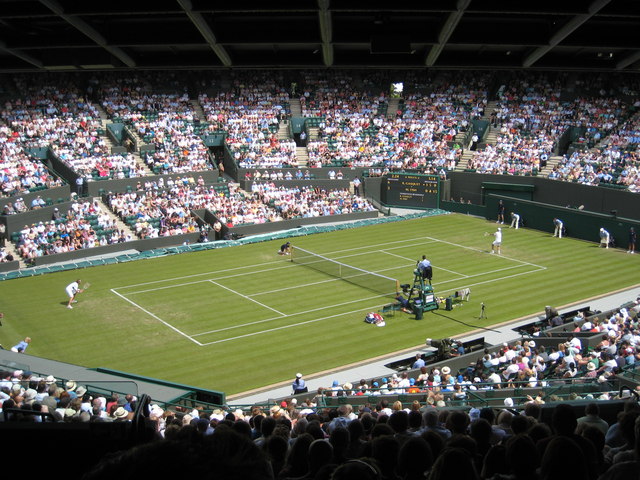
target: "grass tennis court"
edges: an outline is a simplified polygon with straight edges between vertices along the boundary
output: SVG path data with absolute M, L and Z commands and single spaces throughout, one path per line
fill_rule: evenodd
M 412 283 L 416 261 L 425 253 L 434 266 L 433 285 L 437 296 L 446 296 L 459 288 L 471 288 L 471 301 L 449 311 L 426 312 L 422 321 L 401 312 L 387 318 L 387 326 L 381 329 L 363 322 L 365 314 L 392 302 L 391 298 L 276 255 L 281 240 L 59 273 L 2 282 L 4 320 L 0 341 L 7 349 L 28 334 L 33 340 L 27 353 L 90 367 L 101 366 L 222 391 L 231 394 L 290 380 L 298 370 L 308 375 L 424 344 L 424 339 L 451 336 L 542 311 L 545 305 L 559 306 L 637 284 L 638 258 L 619 250 L 599 249 L 596 243 L 552 238 L 549 232 L 504 229 L 502 256 L 488 254 L 495 223 L 460 215 L 445 215 L 294 238 L 292 244 L 342 263 L 397 279 L 402 283 Z M 66 309 L 64 287 L 78 277 L 92 285 L 72 311 Z M 487 319 L 478 319 L 481 301 L 486 304 Z

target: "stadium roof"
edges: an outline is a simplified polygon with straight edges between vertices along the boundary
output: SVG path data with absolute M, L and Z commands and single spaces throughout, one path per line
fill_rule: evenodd
M 106 1 L 50 0 L 0 0 L 0 72 L 128 69 L 261 68 L 500 68 L 583 69 L 625 71 L 640 71 L 640 2 L 635 0 L 405 0 L 401 1 L 309 0 L 258 1 L 244 0 L 221 1 L 199 0 L 110 0 Z

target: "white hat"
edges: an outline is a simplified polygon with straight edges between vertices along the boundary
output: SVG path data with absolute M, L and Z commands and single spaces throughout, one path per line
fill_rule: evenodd
M 596 365 L 592 362 L 588 362 L 586 367 L 588 371 L 592 371 L 596 369 Z
M 118 407 L 113 414 L 114 417 L 120 419 L 126 418 L 128 416 L 128 412 L 122 407 Z
M 36 399 L 37 394 L 36 390 L 30 388 L 25 391 L 24 398 L 25 401 L 31 401 Z
M 297 373 L 296 376 L 296 378 L 301 378 L 302 376 L 302 374 L 301 373 Z
M 448 366 L 444 366 L 443 368 L 442 366 L 442 373 L 443 375 L 447 375 L 450 374 L 451 371 L 449 367 Z
M 514 402 L 512 398 L 508 397 L 504 399 L 504 405 L 509 408 L 513 407 L 514 406 Z

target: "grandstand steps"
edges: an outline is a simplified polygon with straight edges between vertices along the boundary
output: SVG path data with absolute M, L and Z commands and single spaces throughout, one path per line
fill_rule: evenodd
M 558 165 L 562 159 L 564 157 L 560 156 L 550 156 L 548 160 L 547 159 L 547 164 L 545 168 L 541 169 L 539 175 L 543 177 L 548 177 L 549 174 L 553 171 L 554 167 Z
M 277 134 L 277 139 L 280 140 L 287 140 L 291 138 L 289 134 L 289 125 L 287 121 L 286 123 L 283 121 L 279 123 L 279 126 Z
M 463 171 L 468 168 L 468 161 L 473 157 L 474 153 L 473 151 L 466 149 L 457 164 L 455 170 L 456 171 Z
M 127 233 L 131 235 L 132 238 L 137 238 L 135 232 L 121 219 L 113 212 L 109 205 L 104 202 L 101 197 L 95 197 L 94 199 L 98 201 L 102 210 L 108 214 L 111 219 L 115 219 L 118 230 L 123 230 Z
M 317 140 L 319 136 L 318 134 L 319 132 L 319 128 L 317 127 L 309 127 L 307 128 L 309 136 L 309 140 Z
M 487 103 L 487 104 L 484 110 L 483 116 L 481 118 L 482 120 L 491 121 L 491 114 L 497 109 L 498 101 L 496 100 L 492 100 Z
M 299 167 L 307 167 L 308 165 L 309 158 L 308 151 L 306 147 L 297 147 L 296 150 L 296 160 L 298 164 Z
M 192 105 L 197 117 L 200 121 L 200 122 L 205 123 L 206 121 L 206 116 L 199 101 L 194 99 L 195 100 L 190 100 L 191 105 Z
M 499 133 L 498 129 L 491 127 L 490 126 L 482 142 L 482 143 L 487 144 L 495 145 L 497 142 L 497 134 Z
M 130 152 L 133 156 L 137 164 L 141 165 L 144 169 L 146 175 L 153 175 L 155 174 L 147 164 L 140 154 L 139 152 L 135 151 L 134 152 Z
M 109 117 L 107 113 L 101 105 L 97 103 L 92 103 L 92 104 L 98 112 L 99 116 L 99 117 L 102 121 L 102 125 L 104 129 L 105 128 L 107 123 L 111 123 Z
M 19 264 L 19 269 L 25 269 L 29 267 L 24 260 L 20 255 L 14 244 L 10 241 L 6 241 L 4 249 L 6 253 L 11 254 L 14 258 L 14 260 L 17 260 Z
M 293 117 L 298 116 L 298 117 L 302 116 L 302 110 L 300 100 L 297 98 L 290 98 L 289 101 L 289 105 L 292 118 Z
M 387 119 L 393 119 L 396 117 L 399 107 L 400 98 L 390 98 L 388 102 L 388 106 L 386 116 Z

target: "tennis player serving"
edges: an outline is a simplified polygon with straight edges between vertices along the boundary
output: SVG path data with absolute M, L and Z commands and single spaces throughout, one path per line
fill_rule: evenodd
M 80 288 L 80 279 L 77 280 L 68 285 L 65 290 L 69 298 L 67 309 L 73 309 L 72 303 L 77 303 L 76 296 L 85 290 Z

